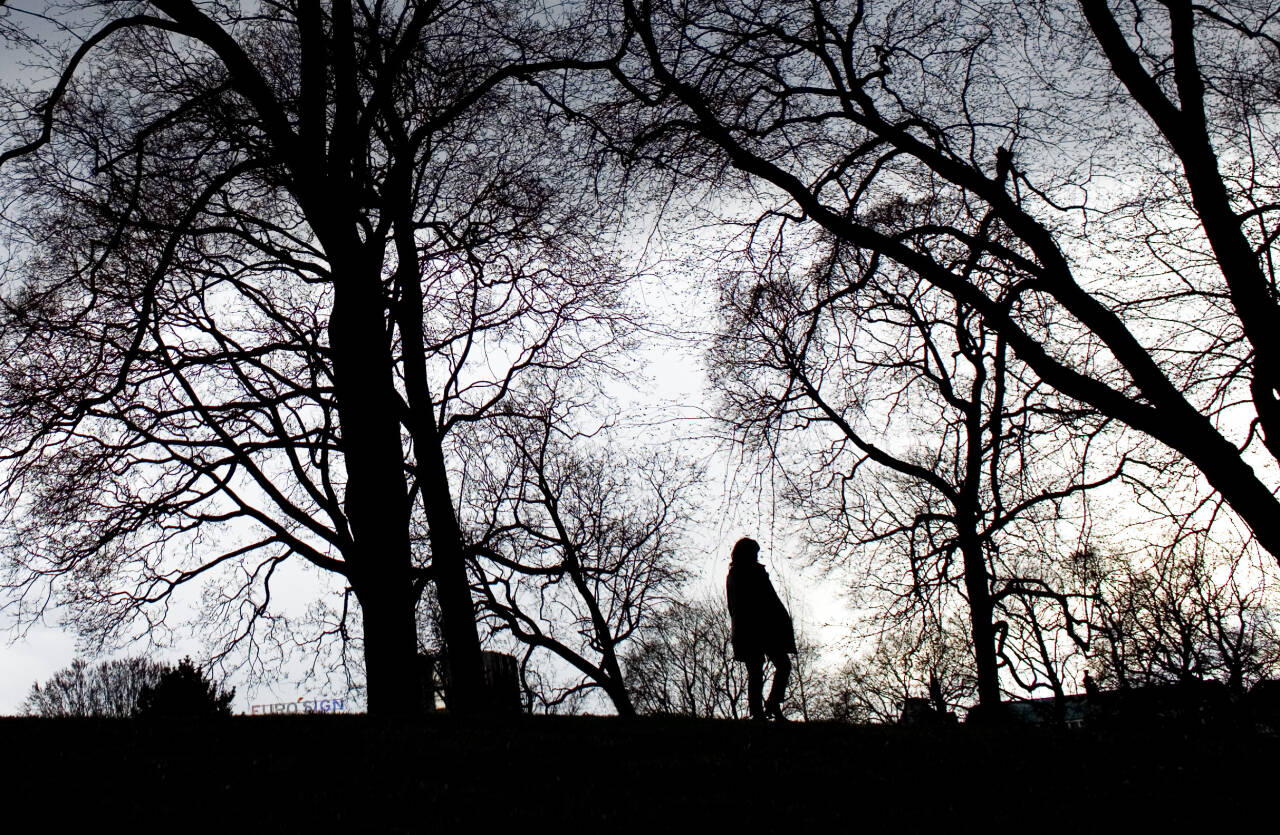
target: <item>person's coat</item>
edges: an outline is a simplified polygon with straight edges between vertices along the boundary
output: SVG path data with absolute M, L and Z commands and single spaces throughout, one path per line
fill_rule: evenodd
M 735 660 L 746 661 L 757 658 L 762 654 L 777 655 L 797 652 L 792 620 L 774 588 L 763 565 L 756 561 L 732 563 L 726 583 L 728 602 L 732 625 L 732 640 Z

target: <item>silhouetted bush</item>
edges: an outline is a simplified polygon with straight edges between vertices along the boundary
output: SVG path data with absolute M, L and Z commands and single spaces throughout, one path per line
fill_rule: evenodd
M 230 703 L 234 697 L 235 689 L 223 692 L 217 684 L 206 677 L 187 656 L 175 667 L 170 667 L 165 670 L 154 685 L 143 688 L 137 702 L 136 715 L 145 718 L 168 717 L 206 717 L 231 715 Z

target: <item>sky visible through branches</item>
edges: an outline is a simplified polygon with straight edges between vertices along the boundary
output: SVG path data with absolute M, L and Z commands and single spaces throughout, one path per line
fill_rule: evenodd
M 1078 691 L 1085 670 L 1109 685 L 1261 672 L 1280 631 L 1272 595 L 1280 539 L 1280 346 L 1273 251 L 1280 236 L 1280 106 L 1275 97 L 1276 19 L 1244 4 L 1015 3 L 826 3 L 582 2 L 531 13 L 518 2 L 263 5 L 261 16 L 187 0 L 152 0 L 161 17 L 120 19 L 48 116 L 52 141 L 31 141 L 50 71 L 68 60 L 27 37 L 67 42 L 122 14 L 115 4 L 59 10 L 13 0 L 0 13 L 0 83 L 6 88 L 3 276 L 6 385 L 45 411 L 4 404 L 10 550 L 15 639 L 0 649 L 0 714 L 14 711 L 31 684 L 72 661 L 77 626 L 88 650 L 217 658 L 240 702 L 348 695 L 348 603 L 358 604 L 371 698 L 403 709 L 418 692 L 405 667 L 414 627 L 448 645 L 460 694 L 480 679 L 469 597 L 481 584 L 516 585 L 539 617 L 568 610 L 566 572 L 591 597 L 546 474 L 613 445 L 669 464 L 589 486 L 661 493 L 677 462 L 702 476 L 672 533 L 687 600 L 721 598 L 730 545 L 750 535 L 829 674 L 829 703 L 878 675 L 905 694 L 944 677 L 951 704 Z M 1169 659 L 1162 618 L 1188 615 L 1209 649 Z M 513 651 L 519 605 L 479 621 L 494 646 Z M 581 639 L 597 649 L 605 629 L 594 600 Z M 496 458 L 552 456 L 552 434 L 563 457 L 541 469 Z M 521 562 L 519 550 L 552 555 L 562 542 L 559 568 Z M 556 423 L 533 450 L 519 427 Z M 171 170 L 170 153 L 192 159 L 188 184 Z M 545 657 L 544 680 L 569 681 Z M 146 88 L 151 57 L 165 83 Z M 346 196 L 329 206 L 317 182 Z
M 627 415 L 624 434 L 649 447 L 668 448 L 690 456 L 706 468 L 705 491 L 699 498 L 696 525 L 685 554 L 692 576 L 688 594 L 721 600 L 730 546 L 741 536 L 753 536 L 764 544 L 763 558 L 803 631 L 838 647 L 847 641 L 844 624 L 850 621 L 843 580 L 806 567 L 800 556 L 804 545 L 788 534 L 787 523 L 771 490 L 771 473 L 762 463 L 732 448 L 714 416 L 714 393 L 709 389 L 703 357 L 715 330 L 715 287 L 708 277 L 715 263 L 697 263 L 698 245 L 664 243 L 660 232 L 638 220 L 631 236 L 636 261 L 658 260 L 664 263 L 639 272 L 648 277 L 632 289 L 637 303 L 651 318 L 645 340 L 628 361 L 628 381 L 609 384 L 619 414 Z M 15 715 L 33 684 L 68 666 L 78 654 L 75 633 L 58 626 L 56 609 L 46 623 L 29 628 L 24 635 L 0 645 L 0 715 Z M 285 669 L 276 681 L 256 681 L 248 686 L 233 675 L 226 686 L 236 688 L 235 712 L 247 712 L 251 704 L 325 695 L 307 677 L 307 664 L 300 661 Z M 294 571 L 296 578 L 280 584 L 288 593 L 285 611 L 302 612 L 324 585 L 323 579 L 304 571 Z M 202 649 L 199 638 L 181 636 L 159 656 L 173 661 Z M 610 711 L 606 701 L 588 703 L 596 710 Z M 699 272 L 672 265 L 691 260 Z M 353 704 L 360 704 L 358 691 L 351 693 Z M 130 655 L 129 647 L 112 654 Z

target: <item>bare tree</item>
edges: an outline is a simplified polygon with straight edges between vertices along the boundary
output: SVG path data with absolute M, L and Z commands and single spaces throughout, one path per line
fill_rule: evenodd
M 728 609 L 722 599 L 701 599 L 674 602 L 653 618 L 626 652 L 623 662 L 636 712 L 648 715 L 681 715 L 708 718 L 742 718 L 746 716 L 747 673 L 745 665 L 734 660 Z M 798 649 L 783 711 L 806 720 L 828 718 L 824 710 L 825 684 L 818 666 L 818 649 L 801 631 L 797 636 Z
M 613 325 L 591 332 L 617 306 L 620 275 L 608 263 L 579 187 L 545 151 L 555 140 L 508 80 L 575 61 L 573 37 L 548 29 L 550 18 L 520 3 L 310 2 L 248 10 L 189 0 L 156 0 L 63 20 L 82 39 L 49 51 L 52 87 L 14 92 L 3 153 L 6 246 L 3 412 L 10 579 L 26 618 L 38 614 L 56 592 L 71 603 L 75 625 L 98 638 L 163 628 L 175 590 L 208 580 L 222 647 L 283 645 L 288 622 L 274 613 L 271 582 L 284 562 L 301 559 L 339 579 L 341 599 L 329 636 L 362 638 L 371 711 L 411 712 L 419 706 L 414 609 L 426 582 L 435 583 L 459 709 L 480 706 L 480 655 L 470 588 L 447 462 L 450 430 L 487 412 L 524 367 L 562 367 L 612 339 Z M 538 60 L 563 47 L 557 62 Z
M 1219 681 L 1236 694 L 1242 694 L 1259 680 L 1274 677 L 1280 670 L 1280 628 L 1273 594 L 1247 553 L 1227 554 L 1200 538 L 1152 551 L 1140 562 L 1111 556 L 1100 607 L 1100 639 L 1094 662 L 1099 681 L 1121 687 L 1201 681 Z
M 604 691 L 622 717 L 635 714 L 620 658 L 622 648 L 666 602 L 686 576 L 679 554 L 690 511 L 690 495 L 698 483 L 698 473 L 658 451 L 630 454 L 605 439 L 606 429 L 586 435 L 573 432 L 563 398 L 552 395 L 540 403 L 527 399 L 475 444 L 477 454 L 465 498 L 478 525 L 472 537 L 479 596 L 495 634 L 508 634 L 531 652 L 540 651 L 571 667 L 578 679 L 555 696 L 541 695 L 547 703 L 594 687 Z
M 69 667 L 59 671 L 42 685 L 34 683 L 22 707 L 23 713 L 50 718 L 104 717 L 123 718 L 134 716 L 141 695 L 146 688 L 154 686 L 169 666 L 141 656 L 103 661 L 92 666 L 84 659 L 75 659 Z
M 966 710 L 973 707 L 977 678 L 963 620 L 954 618 L 945 624 L 925 623 L 913 628 L 879 632 L 870 651 L 853 656 L 826 679 L 821 708 L 824 717 L 838 721 L 887 724 L 899 721 L 903 714 L 904 701 L 909 698 L 940 698 L 942 703 L 931 705 L 936 710 Z
M 1099 638 L 1096 618 L 1101 606 L 1100 598 L 1055 569 L 1053 558 L 1046 554 L 1036 561 L 1036 570 L 1042 581 L 1027 594 L 1010 594 L 1002 607 L 998 648 L 1003 663 L 1002 668 L 1015 685 L 1033 697 L 1048 695 L 1055 699 L 1055 707 L 1064 709 L 1064 697 L 1076 692 L 1092 653 L 1097 651 Z M 1073 558 L 1056 555 L 1059 563 L 1070 563 Z
M 625 45 L 608 78 L 614 94 L 589 91 L 565 99 L 613 149 L 685 182 L 751 183 L 753 196 L 767 203 L 764 221 L 804 240 L 801 224 L 814 224 L 843 245 L 892 262 L 955 299 L 1036 376 L 1066 397 L 1152 437 L 1190 462 L 1273 556 L 1280 558 L 1280 512 L 1275 498 L 1277 372 L 1274 258 L 1278 148 L 1273 117 L 1278 19 L 1268 7 L 1192 2 L 1081 3 L 789 2 L 621 2 L 611 6 Z M 914 211 L 884 212 L 896 200 Z
M 747 684 L 745 667 L 733 661 L 730 626 L 726 607 L 719 600 L 700 600 L 689 603 L 676 602 L 656 618 L 628 651 L 624 660 L 636 709 L 643 714 L 667 714 L 714 718 L 741 718 Z
M 941 622 L 956 608 L 958 591 L 967 609 L 982 703 L 1000 702 L 1001 631 L 1008 623 L 999 618 L 1011 602 L 1035 598 L 1065 607 L 1067 626 L 1073 625 L 1068 593 L 1055 589 L 1047 572 L 1026 557 L 1038 529 L 1051 528 L 1089 491 L 1121 478 L 1126 460 L 1123 455 L 1086 459 L 1085 452 L 1106 424 L 1049 392 L 976 313 L 920 279 L 866 253 L 827 240 L 824 256 L 788 255 L 775 248 L 753 272 L 731 277 L 724 293 L 728 318 L 715 353 L 731 425 L 740 441 L 767 454 L 786 487 L 784 495 L 807 524 L 808 536 L 830 565 L 865 562 L 888 596 L 886 618 L 902 623 Z M 882 209 L 886 214 L 936 211 L 899 201 Z M 975 284 L 998 280 L 973 268 L 968 279 Z

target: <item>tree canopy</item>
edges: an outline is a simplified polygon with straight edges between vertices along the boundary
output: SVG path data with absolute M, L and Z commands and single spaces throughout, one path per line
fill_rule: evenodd
M 95 717 L 126 718 L 135 715 L 141 694 L 154 685 L 170 667 L 142 656 L 102 661 L 92 666 L 84 659 L 75 659 L 69 667 L 59 671 L 43 684 L 34 683 L 22 707 L 23 713 L 48 718 L 74 718 Z
M 359 645 L 373 711 L 417 710 L 418 616 L 426 595 L 435 602 L 457 710 L 484 709 L 478 620 L 555 653 L 629 709 L 616 645 L 638 628 L 650 598 L 674 586 L 668 507 L 689 482 L 657 458 L 635 458 L 635 483 L 573 444 L 574 416 L 524 411 L 532 391 L 571 377 L 590 390 L 639 332 L 618 228 L 632 202 L 669 227 L 691 219 L 670 206 L 712 195 L 717 219 L 741 233 L 712 260 L 724 313 L 712 358 L 719 416 L 733 437 L 785 469 L 784 498 L 835 562 L 893 561 L 893 608 L 902 623 L 950 624 L 956 594 L 964 602 L 981 700 L 999 701 L 1002 674 L 1062 693 L 1065 654 L 1090 652 L 1095 628 L 1121 649 L 1119 601 L 1146 624 L 1184 579 L 1176 563 L 1221 532 L 1280 558 L 1280 352 L 1275 265 L 1280 157 L 1276 96 L 1280 16 L 1264 4 L 1073 0 L 778 0 L 597 0 L 565 5 L 493 0 L 302 0 L 278 5 L 152 0 L 52 9 L 53 32 L 0 19 L 0 35 L 40 65 L 35 85 L 6 90 L 0 153 L 0 440 L 9 598 L 26 624 L 63 601 L 80 632 L 103 642 L 166 628 L 177 595 L 199 584 L 220 654 L 270 666 L 287 646 Z M 1122 483 L 1174 523 L 1149 564 L 1161 582 L 1092 586 L 1073 559 L 1090 551 L 1086 493 Z M 277 614 L 278 578 L 299 561 L 331 578 L 331 595 L 308 625 Z M 1208 577 L 1205 605 L 1241 611 L 1248 593 Z M 527 610 L 553 598 L 573 640 Z M 1232 656 L 1227 629 L 1217 628 L 1218 655 Z
M 212 584 L 209 617 L 227 647 L 258 654 L 288 644 L 271 610 L 272 580 L 285 561 L 302 560 L 337 577 L 335 620 L 303 640 L 360 638 L 372 710 L 413 711 L 417 698 L 415 606 L 425 582 L 433 582 L 451 660 L 457 708 L 480 707 L 479 645 L 449 465 L 451 431 L 484 415 L 517 386 L 522 371 L 586 367 L 628 330 L 621 273 L 607 250 L 604 215 L 588 213 L 590 189 L 549 152 L 558 141 L 535 99 L 506 83 L 545 66 L 570 37 L 525 3 L 306 3 L 248 8 L 161 0 L 141 6 L 108 3 L 97 16 L 66 21 L 80 41 L 44 52 L 54 83 L 9 93 L 9 138 L 3 149 L 6 269 L 0 343 L 5 357 L 0 431 L 4 440 L 12 587 L 37 617 L 56 589 L 66 597 L 79 630 L 103 639 L 162 627 L 173 592 L 194 581 Z

